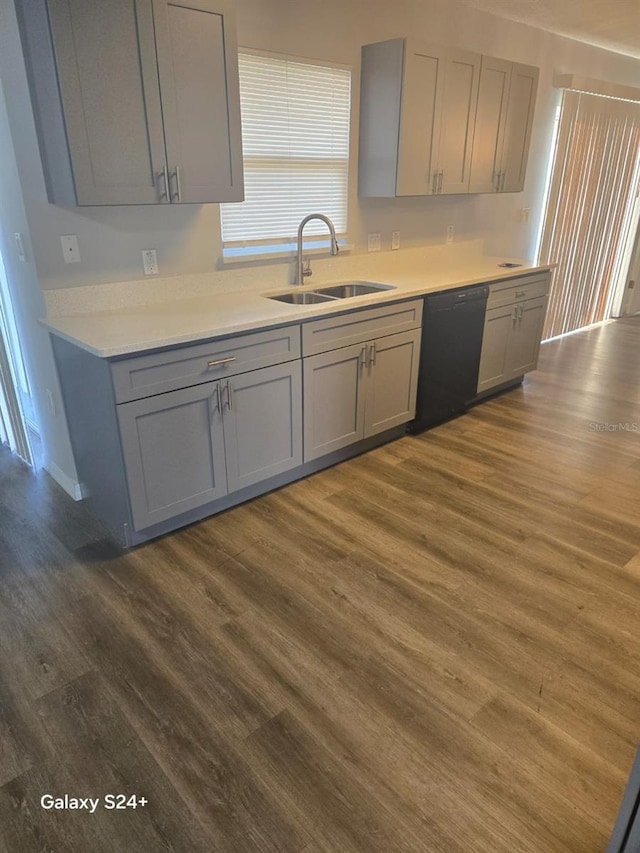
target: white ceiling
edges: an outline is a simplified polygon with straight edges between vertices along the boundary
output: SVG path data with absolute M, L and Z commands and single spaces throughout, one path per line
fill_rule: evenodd
M 640 57 L 640 0 L 462 0 L 466 5 L 511 20 L 516 21 L 618 52 Z

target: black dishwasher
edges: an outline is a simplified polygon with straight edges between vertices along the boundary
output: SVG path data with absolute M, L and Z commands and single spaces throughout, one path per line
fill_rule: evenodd
M 408 425 L 408 433 L 418 433 L 465 410 L 476 396 L 485 313 L 489 290 L 488 285 L 478 285 L 427 295 L 424 300 L 423 322 L 416 413 L 415 420 Z

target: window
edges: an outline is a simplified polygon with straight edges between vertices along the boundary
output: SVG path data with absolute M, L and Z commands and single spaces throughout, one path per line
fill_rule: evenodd
M 350 88 L 351 73 L 348 69 L 269 55 L 241 52 L 239 56 L 240 87 L 245 184 L 245 202 L 221 205 L 223 256 L 227 259 L 292 251 L 301 218 L 312 212 L 323 212 L 333 220 L 338 235 L 344 240 L 347 230 Z M 311 222 L 305 230 L 305 245 L 328 246 L 326 226 L 319 222 Z

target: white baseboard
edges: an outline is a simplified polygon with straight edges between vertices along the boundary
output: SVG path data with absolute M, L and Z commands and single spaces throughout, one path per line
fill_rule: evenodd
M 64 490 L 68 494 L 76 501 L 82 500 L 84 496 L 81 484 L 69 476 L 53 462 L 49 460 L 43 465 L 51 476 Z

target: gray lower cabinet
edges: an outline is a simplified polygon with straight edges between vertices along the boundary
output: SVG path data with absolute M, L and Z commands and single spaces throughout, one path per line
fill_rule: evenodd
M 307 462 L 407 422 L 414 417 L 419 363 L 420 328 L 313 355 L 303 359 L 304 393 L 304 457 Z
M 479 371 L 478 390 L 479 394 L 518 378 L 536 368 L 547 305 L 547 296 L 549 284 L 549 273 L 510 282 L 500 283 L 491 289 L 485 321 Z
M 301 362 L 296 361 L 118 405 L 118 419 L 134 528 L 141 530 L 212 502 L 228 494 L 302 464 Z
M 367 382 L 367 394 L 365 412 L 365 438 L 410 421 L 415 415 L 421 331 L 414 330 L 375 340 L 369 347 L 369 360 Z
M 485 320 L 478 383 L 478 394 L 500 384 L 507 380 L 508 366 L 508 353 L 511 330 L 515 323 L 515 306 L 510 305 L 487 310 Z
M 364 437 L 364 420 L 365 386 L 362 379 L 365 369 L 365 345 L 358 344 L 323 353 L 303 359 L 304 407 L 304 459 L 308 461 L 350 445 Z

